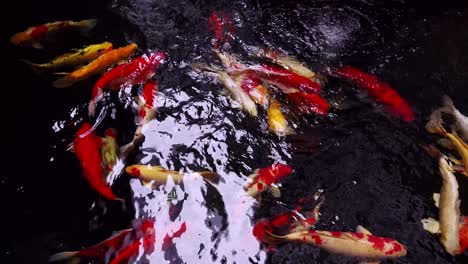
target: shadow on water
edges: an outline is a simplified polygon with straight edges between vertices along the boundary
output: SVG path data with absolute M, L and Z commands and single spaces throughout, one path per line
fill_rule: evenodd
M 25 10 L 20 3 L 12 3 L 12 11 L 19 13 L 7 28 L 8 34 L 45 21 L 98 17 L 101 22 L 90 37 L 69 39 L 55 50 L 35 51 L 6 47 L 9 71 L 5 85 L 5 98 L 12 98 L 16 108 L 4 110 L 9 158 L 0 179 L 5 234 L 0 251 L 7 263 L 46 263 L 48 256 L 59 251 L 78 249 L 104 239 L 114 231 L 128 227 L 134 218 L 156 218 L 156 237 L 161 238 L 185 224 L 188 230 L 165 251 L 157 250 L 139 259 L 139 263 L 242 263 L 356 263 L 353 259 L 331 254 L 307 245 L 287 243 L 269 254 L 251 235 L 252 223 L 258 219 L 275 215 L 282 209 L 268 197 L 259 203 L 244 194 L 242 186 L 252 170 L 277 162 L 289 164 L 295 169 L 293 175 L 283 181 L 281 202 L 292 207 L 299 198 L 323 189 L 325 198 L 318 229 L 352 231 L 359 223 L 377 235 L 394 238 L 408 246 L 408 256 L 389 262 L 407 263 L 462 263 L 467 260 L 467 253 L 454 259 L 444 252 L 437 239 L 423 230 L 419 220 L 429 216 L 437 218 L 437 209 L 433 206 L 432 193 L 440 189 L 440 181 L 435 162 L 418 145 L 435 141 L 423 129 L 427 116 L 438 105 L 443 94 L 450 95 L 461 112 L 468 113 L 467 43 L 468 34 L 462 30 L 468 19 L 468 6 L 451 2 L 443 6 L 400 1 L 384 3 L 376 1 L 231 1 L 212 3 L 208 1 L 114 1 L 106 3 L 82 2 L 70 5 L 61 1 L 33 3 Z M 131 41 L 139 43 L 139 54 L 149 49 L 168 52 L 170 58 L 158 71 L 159 92 L 157 117 L 145 129 L 146 139 L 139 154 L 129 163 L 159 165 L 168 169 L 192 172 L 203 170 L 216 171 L 223 180 L 216 186 L 189 175 L 181 186 L 170 182 L 153 190 L 124 174 L 116 179 L 113 186 L 116 193 L 127 200 L 125 211 L 118 205 L 102 202 L 86 184 L 75 156 L 65 151 L 79 122 L 85 120 L 87 99 L 96 77 L 67 90 L 52 89 L 50 78 L 33 75 L 18 59 L 25 58 L 43 61 L 70 48 L 105 40 L 112 41 L 117 47 Z M 326 99 L 341 106 L 326 117 L 290 115 L 298 134 L 281 139 L 268 132 L 264 110 L 254 120 L 234 106 L 220 84 L 191 70 L 191 62 L 216 62 L 212 52 L 212 33 L 207 30 L 207 19 L 213 10 L 227 12 L 234 22 L 236 36 L 227 50 L 248 59 L 252 47 L 266 47 L 287 52 L 324 74 L 337 65 L 351 65 L 375 74 L 394 86 L 411 105 L 416 115 L 416 121 L 408 124 L 388 115 L 382 107 L 365 98 L 352 86 L 331 77 L 323 90 Z M 122 132 L 119 141 L 128 141 L 135 127 L 130 107 L 110 98 L 116 104 L 117 117 L 103 123 L 117 126 Z M 463 213 L 468 213 L 466 185 L 467 179 L 459 178 Z M 163 239 L 157 239 L 155 249 L 161 249 Z

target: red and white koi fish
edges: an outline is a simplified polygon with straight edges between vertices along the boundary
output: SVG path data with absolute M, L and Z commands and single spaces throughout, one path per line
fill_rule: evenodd
M 117 66 L 105 73 L 96 83 L 93 89 L 89 106 L 89 112 L 92 117 L 94 114 L 96 104 L 102 95 L 104 89 L 108 89 L 116 91 L 120 90 L 122 87 L 140 84 L 145 82 L 154 75 L 159 64 L 166 58 L 166 54 L 162 52 L 156 52 L 146 55 L 146 54 L 136 58 L 129 62 Z
M 117 200 L 124 201 L 115 195 L 110 187 L 104 182 L 104 172 L 102 166 L 102 159 L 100 153 L 100 148 L 102 144 L 102 139 L 96 136 L 92 131 L 92 126 L 88 123 L 84 123 L 75 134 L 74 145 L 74 152 L 80 163 L 82 168 L 83 174 L 92 188 L 96 190 L 100 195 L 110 200 Z
M 314 113 L 324 115 L 328 114 L 329 110 L 329 105 L 327 101 L 317 94 L 301 92 L 301 91 L 291 93 L 287 93 L 288 98 L 292 100 L 300 111 L 307 114 Z
M 282 164 L 275 164 L 261 169 L 257 169 L 253 174 L 249 176 L 250 180 L 244 188 L 248 195 L 255 197 L 263 192 L 275 187 L 271 185 L 278 182 L 285 177 L 292 173 L 292 169 L 290 166 Z M 279 195 L 279 189 L 275 189 L 276 195 Z
M 393 89 L 390 85 L 380 81 L 377 77 L 352 67 L 345 66 L 340 68 L 335 72 L 338 76 L 343 77 L 357 84 L 359 87 L 364 89 L 379 102 L 385 105 L 390 112 L 402 118 L 405 122 L 410 122 L 414 120 L 414 115 L 412 110 L 408 103 L 399 95 L 397 91 Z
M 79 30 L 83 33 L 88 32 L 94 28 L 97 23 L 97 19 L 89 19 L 76 22 L 74 21 L 60 21 L 48 23 L 28 28 L 25 31 L 14 34 L 10 39 L 10 42 L 15 45 L 26 47 L 30 46 L 38 49 L 43 48 L 41 42 L 41 41 L 50 36 L 62 30 L 66 29 L 75 28 Z
M 365 260 L 378 260 L 390 258 L 398 258 L 406 255 L 407 251 L 405 246 L 394 239 L 375 236 L 363 233 L 354 232 L 322 231 L 310 230 L 291 233 L 284 236 L 278 236 L 266 231 L 266 241 L 272 244 L 275 244 L 283 242 L 293 242 L 291 241 L 306 243 L 314 245 L 333 253 L 359 258 Z
M 246 75 L 242 75 L 237 78 L 240 82 L 240 86 L 250 97 L 255 103 L 264 107 L 268 104 L 269 97 L 267 88 L 266 87 L 262 85 L 262 83 L 261 79 L 253 75 L 245 74 Z
M 129 239 L 136 238 L 146 235 L 154 233 L 154 221 L 150 219 L 143 219 L 140 223 L 135 223 L 133 228 L 126 229 L 116 232 L 109 238 L 95 245 L 82 249 L 78 251 L 70 251 L 58 253 L 53 255 L 49 258 L 49 262 L 54 262 L 61 261 L 72 258 L 99 259 L 105 260 L 104 259 L 110 250 L 117 250 L 122 247 L 125 241 Z

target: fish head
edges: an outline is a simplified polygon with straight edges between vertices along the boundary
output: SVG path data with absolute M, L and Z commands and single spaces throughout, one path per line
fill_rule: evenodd
M 25 32 L 21 32 L 14 35 L 10 38 L 10 42 L 15 45 L 24 46 L 26 46 L 32 42 L 32 39 L 30 35 Z
M 125 170 L 127 174 L 129 174 L 131 176 L 135 177 L 139 177 L 141 176 L 141 172 L 139 168 L 138 169 L 138 165 L 130 165 L 132 166 L 127 166 Z

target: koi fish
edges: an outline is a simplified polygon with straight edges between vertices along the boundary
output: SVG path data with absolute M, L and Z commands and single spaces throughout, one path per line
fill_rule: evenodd
M 269 129 L 273 132 L 280 136 L 282 136 L 289 135 L 294 133 L 294 131 L 288 124 L 285 117 L 282 112 L 280 106 L 281 108 L 281 104 L 277 101 L 278 100 L 272 99 L 267 111 Z
M 363 233 L 353 232 L 323 231 L 309 230 L 307 231 L 303 231 L 291 233 L 284 236 L 278 236 L 266 231 L 267 236 L 266 240 L 273 244 L 288 241 L 293 241 L 311 244 L 319 247 L 333 253 L 355 257 L 367 260 L 377 260 L 389 258 L 396 258 L 405 256 L 407 252 L 406 247 L 394 239 L 375 236 Z
M 456 131 L 449 133 L 443 128 L 442 123 L 441 111 L 435 110 L 431 115 L 430 119 L 425 127 L 428 132 L 438 134 L 443 136 L 447 138 L 452 144 L 460 156 L 463 162 L 461 162 L 464 166 L 464 170 L 463 174 L 468 177 L 468 145 L 457 135 Z
M 259 195 L 263 192 L 272 188 L 272 185 L 292 173 L 292 169 L 290 166 L 282 164 L 274 164 L 265 168 L 255 170 L 255 172 L 248 177 L 250 178 L 248 184 L 244 186 L 244 190 L 246 191 L 249 196 L 255 197 Z M 276 192 L 280 191 L 272 189 Z
M 99 74 L 105 71 L 110 67 L 115 64 L 131 56 L 138 46 L 135 44 L 131 44 L 124 47 L 118 48 L 105 53 L 85 66 L 68 74 L 65 76 L 53 82 L 53 86 L 57 88 L 63 88 L 68 87 L 79 81 L 84 80 L 94 75 Z
M 256 105 L 247 93 L 241 88 L 239 84 L 234 81 L 227 73 L 221 71 L 214 73 L 218 79 L 231 94 L 234 100 L 239 103 L 244 110 L 248 112 L 251 116 L 256 117 L 258 113 Z
M 377 77 L 354 68 L 346 66 L 340 68 L 335 72 L 338 76 L 343 77 L 355 83 L 360 87 L 364 89 L 379 102 L 385 105 L 390 112 L 402 118 L 405 122 L 410 122 L 414 120 L 414 115 L 408 103 L 389 85 L 380 81 Z
M 183 181 L 184 175 L 176 171 L 171 170 L 167 170 L 159 166 L 137 165 L 132 165 L 125 168 L 126 173 L 134 177 L 139 178 L 145 182 L 149 182 L 153 181 L 157 184 L 166 184 L 168 178 L 171 177 L 176 184 L 180 184 Z M 219 180 L 219 175 L 213 172 L 209 171 L 202 171 L 200 172 L 196 172 L 196 176 L 197 175 L 213 183 L 217 183 Z
M 444 105 L 441 109 L 442 112 L 448 113 L 452 115 L 456 122 L 456 126 L 460 132 L 462 137 L 465 141 L 466 142 L 468 142 L 468 117 L 459 112 L 455 107 L 451 98 L 445 95 L 443 98 Z
M 115 91 L 119 91 L 122 87 L 141 84 L 145 82 L 154 75 L 159 64 L 168 56 L 162 52 L 154 52 L 147 55 L 145 54 L 132 60 L 131 61 L 117 66 L 105 73 L 96 83 L 93 88 L 90 102 L 88 107 L 90 115 L 93 116 L 97 101 L 101 98 L 104 89 L 109 89 Z
M 74 53 L 67 53 L 59 56 L 55 58 L 49 62 L 41 64 L 36 64 L 25 60 L 25 62 L 29 64 L 35 72 L 53 71 L 64 67 L 68 67 L 72 66 L 81 65 L 89 62 L 97 58 L 108 51 L 112 50 L 112 43 L 108 42 L 103 43 L 90 45 L 81 49 L 76 50 Z
M 230 42 L 234 33 L 234 26 L 231 20 L 228 16 L 228 15 L 223 12 L 220 12 L 222 16 L 218 16 L 217 12 L 216 11 L 212 11 L 211 15 L 208 20 L 208 30 L 213 32 L 214 34 L 213 46 L 216 49 L 220 48 L 220 46 L 224 41 L 224 44 Z M 225 28 L 227 28 L 228 32 L 227 31 L 226 37 L 224 37 L 223 30 Z
M 14 34 L 10 39 L 10 42 L 15 45 L 25 47 L 31 46 L 37 49 L 43 48 L 41 42 L 44 39 L 62 30 L 67 29 L 73 28 L 77 29 L 83 33 L 86 33 L 93 29 L 97 23 L 97 19 L 89 19 L 76 22 L 74 21 L 60 21 L 48 23 L 28 28 L 25 31 Z
M 101 138 L 97 137 L 92 131 L 92 126 L 88 123 L 84 123 L 78 130 L 75 135 L 74 144 L 74 152 L 80 162 L 82 168 L 83 174 L 92 188 L 96 190 L 100 195 L 110 200 L 117 200 L 124 201 L 119 198 L 113 193 L 111 188 L 104 182 L 104 174 L 102 166 L 102 160 L 99 149 L 102 143 Z
M 249 93 L 250 98 L 257 104 L 265 107 L 268 103 L 269 98 L 268 93 L 268 91 L 266 87 L 262 85 L 261 79 L 255 76 L 251 75 L 243 75 L 238 77 L 238 80 L 240 80 L 240 86 L 248 95 Z
M 125 239 L 131 235 L 133 228 L 122 230 L 117 232 L 109 238 L 97 244 L 83 249 L 78 251 L 70 251 L 58 253 L 53 255 L 49 258 L 49 262 L 56 262 L 75 257 L 82 258 L 104 258 L 107 252 L 112 248 L 119 248 Z
M 116 139 L 117 137 L 115 129 L 110 128 L 105 131 L 105 136 L 102 143 L 101 154 L 103 162 L 103 167 L 108 171 L 112 171 L 112 170 L 116 163 L 118 158 L 118 154 L 119 150 L 118 145 Z
M 292 71 L 313 81 L 320 84 L 320 76 L 315 72 L 306 67 L 300 62 L 295 58 L 286 55 L 281 53 L 275 52 L 271 50 L 266 50 L 262 52 L 261 51 L 260 56 L 265 57 L 269 59 L 273 62 L 288 70 Z
M 314 113 L 324 115 L 328 114 L 329 109 L 329 105 L 326 100 L 323 99 L 320 95 L 311 93 L 307 93 L 299 91 L 291 93 L 287 93 L 288 98 L 292 100 L 300 111 L 307 114 Z
M 140 246 L 143 246 L 144 252 L 145 253 L 149 252 L 152 246 L 154 245 L 155 241 L 155 235 L 153 234 L 148 234 L 150 235 L 146 235 L 142 238 L 132 242 L 132 243 L 120 251 L 118 255 L 113 259 L 110 262 L 110 264 L 113 264 L 128 263 L 128 260 L 132 257 L 138 255 L 140 248 Z

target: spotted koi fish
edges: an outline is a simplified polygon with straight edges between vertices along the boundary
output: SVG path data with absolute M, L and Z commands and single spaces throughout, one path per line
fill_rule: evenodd
M 278 236 L 266 231 L 266 241 L 273 244 L 295 241 L 314 245 L 332 253 L 355 257 L 366 260 L 378 260 L 390 258 L 398 258 L 406 255 L 407 251 L 405 246 L 394 239 L 374 236 L 369 234 L 353 232 L 323 231 L 310 230 L 304 231 L 290 233 L 284 236 Z
M 274 188 L 273 184 L 278 182 L 285 177 L 292 173 L 292 169 L 290 166 L 282 164 L 274 164 L 268 167 L 256 170 L 253 174 L 249 176 L 250 180 L 249 180 L 247 185 L 244 186 L 244 190 L 248 193 L 247 194 L 253 197 L 256 197 L 261 194 L 261 193 L 270 189 L 273 187 Z M 278 196 L 279 189 L 275 191 Z
M 60 21 L 48 23 L 28 28 L 25 31 L 14 34 L 10 39 L 10 42 L 15 45 L 25 47 L 33 47 L 39 49 L 43 48 L 41 41 L 50 36 L 62 30 L 67 29 L 73 28 L 77 29 L 83 33 L 88 32 L 94 28 L 97 23 L 97 19 L 89 19 L 76 22 L 74 21 Z
M 405 122 L 410 122 L 414 120 L 414 114 L 409 105 L 390 85 L 380 81 L 377 77 L 352 67 L 345 66 L 340 68 L 335 72 L 338 76 L 343 77 L 357 84 L 359 87 L 364 89 L 379 102 L 386 106 L 390 113 L 394 114 L 402 118 Z
M 53 86 L 57 88 L 63 88 L 71 86 L 77 82 L 84 80 L 92 76 L 105 72 L 108 68 L 117 63 L 131 56 L 138 46 L 135 44 L 130 44 L 130 45 L 120 48 L 112 50 L 103 54 L 85 66 L 72 72 L 61 78 L 53 82 Z

